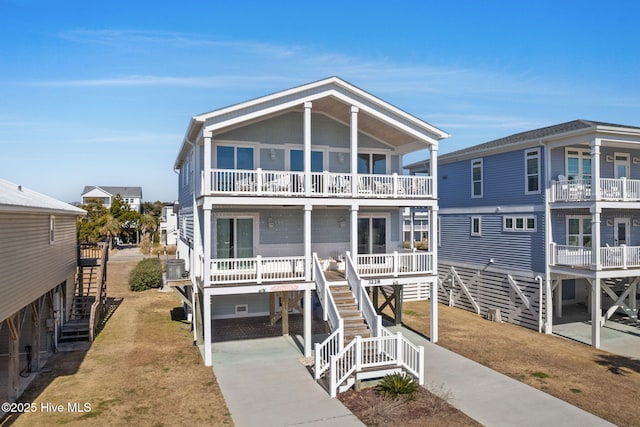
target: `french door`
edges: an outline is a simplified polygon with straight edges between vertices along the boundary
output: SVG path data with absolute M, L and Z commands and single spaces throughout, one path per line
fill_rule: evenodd
M 253 258 L 253 218 L 216 218 L 216 258 Z
M 624 245 L 628 245 L 630 239 L 629 235 L 630 225 L 630 218 L 615 218 L 614 223 L 614 241 L 616 246 Z
M 386 229 L 387 219 L 383 217 L 360 217 L 358 220 L 358 254 L 365 254 L 386 253 Z

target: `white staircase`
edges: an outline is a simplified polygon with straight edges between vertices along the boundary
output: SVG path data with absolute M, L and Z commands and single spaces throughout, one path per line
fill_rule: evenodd
M 329 323 L 332 333 L 323 343 L 315 344 L 315 380 L 327 377 L 330 396 L 335 397 L 337 393 L 345 391 L 359 380 L 379 378 L 390 373 L 405 371 L 414 377 L 420 385 L 424 385 L 424 349 L 414 345 L 403 337 L 401 333 L 394 334 L 382 326 L 382 319 L 376 312 L 370 300 L 348 252 L 346 258 L 346 281 L 338 282 L 330 282 L 326 280 L 316 254 L 313 255 L 314 262 L 313 269 L 317 293 L 323 308 L 323 319 Z

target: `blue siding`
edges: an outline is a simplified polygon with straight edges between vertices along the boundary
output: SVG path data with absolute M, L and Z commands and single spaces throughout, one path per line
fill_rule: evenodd
M 493 267 L 501 267 L 509 269 L 541 272 L 545 269 L 544 234 L 544 213 L 528 214 L 536 216 L 536 232 L 518 231 L 520 232 L 503 231 L 503 215 L 441 215 L 441 234 L 442 244 L 439 250 L 439 257 L 444 261 L 459 262 L 489 265 L 489 258 L 494 260 Z M 481 216 L 481 236 L 471 236 L 471 216 Z M 506 216 L 512 216 L 507 212 Z M 513 216 L 523 215 L 519 213 Z
M 442 164 L 439 168 L 439 191 L 441 208 L 466 207 L 544 204 L 544 153 L 540 147 L 540 182 L 541 192 L 537 194 L 525 194 L 525 149 L 483 157 L 483 198 L 471 198 L 471 159 L 447 164 Z
M 608 245 L 612 246 L 616 245 L 614 236 L 615 226 L 614 218 L 630 218 L 630 228 L 629 230 L 630 238 L 629 246 L 640 246 L 640 227 L 632 225 L 634 217 L 633 211 L 627 210 L 604 210 L 601 216 L 600 235 L 601 241 L 600 243 L 601 247 Z M 573 216 L 577 215 L 584 216 L 591 216 L 588 209 L 562 210 L 552 211 L 551 222 L 553 235 L 551 240 L 557 244 L 566 246 L 567 242 L 566 236 L 567 232 L 567 216 Z M 607 225 L 608 221 L 612 225 Z M 635 216 L 636 220 L 639 216 Z

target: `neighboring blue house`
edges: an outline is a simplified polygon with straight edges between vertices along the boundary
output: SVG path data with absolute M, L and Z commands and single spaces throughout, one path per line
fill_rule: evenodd
M 472 310 L 482 315 L 499 308 L 501 316 L 510 322 L 551 333 L 554 316 L 561 317 L 563 305 L 571 305 L 572 311 L 581 306 L 586 319 L 589 312 L 592 320 L 592 345 L 600 347 L 600 327 L 618 310 L 637 318 L 636 294 L 640 277 L 640 128 L 582 120 L 569 122 L 517 134 L 440 156 L 439 163 L 440 224 L 439 253 L 440 301 Z M 408 166 L 413 172 L 428 170 L 423 162 Z
M 382 326 L 364 289 L 374 288 L 374 304 L 389 296 L 386 289 L 392 289 L 399 304 L 403 287 L 422 285 L 435 291 L 437 279 L 437 244 L 426 250 L 403 249 L 403 210 L 420 208 L 434 225 L 437 219 L 437 176 L 408 176 L 402 174 L 402 155 L 426 148 L 436 165 L 438 141 L 448 136 L 443 131 L 336 77 L 332 77 L 192 117 L 173 168 L 179 171 L 178 258 L 183 259 L 189 278 L 185 296 L 191 295 L 194 318 L 194 340 L 200 345 L 206 365 L 212 364 L 212 347 L 218 321 L 240 322 L 240 318 L 269 316 L 272 324 L 281 320 L 286 335 L 289 310 L 303 314 L 304 356 L 312 355 L 311 319 L 312 291 L 316 294 L 332 333 L 316 353 L 316 376 L 327 370 L 329 356 L 349 357 L 355 336 L 371 335 L 372 339 L 392 340 Z M 437 341 L 437 303 L 432 306 L 431 339 Z M 397 357 L 410 354 L 407 346 Z M 399 367 L 403 361 L 392 361 Z

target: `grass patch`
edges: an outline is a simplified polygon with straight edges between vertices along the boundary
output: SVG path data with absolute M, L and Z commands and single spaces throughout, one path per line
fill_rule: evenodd
M 549 378 L 549 375 L 543 372 L 537 371 L 538 372 L 534 372 L 530 375 L 532 376 L 539 379 L 545 379 Z
M 575 394 L 578 394 L 582 392 L 580 389 L 576 388 L 569 388 L 570 391 Z
M 416 316 L 419 314 L 416 311 L 412 310 L 405 310 L 402 312 L 406 315 L 411 316 Z

